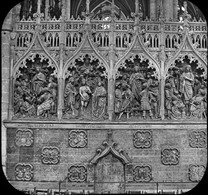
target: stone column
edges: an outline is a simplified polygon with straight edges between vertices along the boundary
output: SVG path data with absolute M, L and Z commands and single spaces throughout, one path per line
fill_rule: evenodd
M 115 79 L 112 77 L 108 79 L 108 111 L 109 119 L 111 122 L 114 118 L 114 108 L 115 92 Z
M 2 63 L 2 104 L 2 110 L 1 117 L 2 123 L 1 138 L 1 142 L 2 150 L 1 148 L 2 156 L 2 166 L 5 176 L 6 174 L 6 129 L 3 124 L 3 121 L 7 119 L 8 119 L 9 99 L 9 93 L 10 85 L 9 87 L 10 81 L 10 73 L 11 57 L 10 44 L 11 38 L 12 24 L 12 20 L 13 8 L 7 15 L 2 26 L 1 37 L 1 43 L 2 59 L 1 57 Z
M 163 0 L 164 6 L 163 4 L 165 18 L 166 20 L 173 19 L 173 0 Z
M 49 4 L 49 0 L 45 0 L 45 20 L 49 19 L 48 18 Z
M 178 0 L 173 0 L 173 20 L 176 21 L 177 21 L 178 17 Z
M 159 35 L 161 35 L 160 39 L 161 37 L 160 54 L 160 64 L 161 62 L 160 67 L 160 116 L 162 120 L 165 118 L 165 90 L 164 92 L 165 88 L 165 62 L 166 58 L 165 51 L 165 41 L 164 26 L 164 22 L 161 22 L 161 34 Z
M 65 14 L 68 21 L 70 19 L 71 9 L 71 0 L 66 0 L 66 9 L 65 10 L 66 14 Z
M 150 19 L 155 20 L 156 18 L 156 0 L 150 0 Z

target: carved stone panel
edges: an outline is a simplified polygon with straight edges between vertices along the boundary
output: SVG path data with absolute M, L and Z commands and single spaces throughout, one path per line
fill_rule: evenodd
M 161 161 L 163 165 L 177 165 L 179 163 L 180 153 L 178 149 L 174 148 L 166 148 L 162 150 L 161 153 Z
M 31 53 L 23 62 L 17 71 L 15 76 L 14 85 L 13 103 L 14 113 L 14 119 L 25 118 L 33 118 L 50 119 L 56 116 L 57 108 L 57 79 L 55 75 L 56 74 L 56 70 L 51 63 L 49 59 L 47 59 L 45 55 L 41 54 Z
M 133 141 L 134 147 L 139 148 L 150 148 L 152 145 L 152 135 L 151 131 L 147 130 L 139 130 L 135 132 L 133 136 Z
M 41 156 L 41 160 L 43 164 L 54 165 L 58 164 L 60 160 L 60 151 L 58 147 L 47 146 L 42 148 Z
M 15 176 L 16 180 L 21 181 L 30 181 L 33 177 L 33 169 L 34 169 L 32 165 L 30 164 L 22 163 L 18 163 L 15 167 Z
M 133 175 L 134 181 L 139 182 L 149 182 L 152 178 L 152 170 L 151 166 L 147 165 L 137 165 L 139 166 L 135 166 L 133 170 Z
M 69 133 L 69 146 L 73 148 L 83 148 L 87 146 L 87 144 L 88 140 L 86 131 L 82 130 L 71 130 Z
M 194 130 L 196 131 L 192 131 L 189 135 L 189 146 L 193 148 L 206 148 L 207 144 L 207 136 L 205 131 L 199 130 Z
M 202 165 L 190 165 L 189 167 L 188 174 L 189 180 L 193 182 L 197 182 L 201 180 L 203 176 L 205 171 L 205 167 Z
M 87 180 L 87 170 L 85 166 L 75 165 L 74 165 L 70 167 L 68 171 L 68 181 L 71 182 L 86 182 Z
M 16 132 L 15 139 L 15 143 L 18 147 L 25 146 L 31 146 L 33 143 L 34 139 L 33 135 L 33 131 L 30 129 L 18 129 Z

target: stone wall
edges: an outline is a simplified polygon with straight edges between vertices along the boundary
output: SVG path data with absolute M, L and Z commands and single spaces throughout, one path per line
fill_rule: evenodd
M 164 189 L 191 189 L 198 183 L 201 178 L 206 167 L 206 162 L 207 142 L 206 137 L 207 131 L 205 125 L 161 125 L 150 128 L 144 125 L 133 125 L 132 128 L 128 125 L 123 125 L 120 130 L 113 126 L 112 135 L 113 143 L 116 143 L 116 150 L 123 150 L 126 156 L 130 159 L 130 163 L 125 165 L 126 183 L 126 190 L 156 190 L 156 183 L 159 183 L 159 188 Z M 65 128 L 8 128 L 7 133 L 7 173 L 9 181 L 17 188 L 30 187 L 44 188 L 47 189 L 51 187 L 58 189 L 58 182 L 67 177 L 70 166 L 84 166 L 87 172 L 86 180 L 82 182 L 67 182 L 64 184 L 73 189 L 80 189 L 80 184 L 86 189 L 93 190 L 93 185 L 94 179 L 90 180 L 89 162 L 96 154 L 96 150 L 102 146 L 103 141 L 107 140 L 108 129 L 102 129 L 98 128 L 90 129 L 83 125 L 83 129 Z M 143 175 L 137 175 L 137 171 L 142 167 L 146 167 L 148 174 Z M 25 168 L 25 173 L 21 174 L 21 167 Z

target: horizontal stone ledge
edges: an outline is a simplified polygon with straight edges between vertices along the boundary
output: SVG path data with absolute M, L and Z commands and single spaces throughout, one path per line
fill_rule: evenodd
M 152 129 L 171 130 L 202 129 L 207 129 L 207 125 L 206 121 L 177 121 L 179 122 L 173 121 L 148 121 L 128 122 L 124 122 L 98 121 L 63 121 L 65 120 L 57 121 L 31 121 L 15 120 L 11 121 L 7 120 L 3 121 L 5 127 L 8 128 L 28 128 L 49 129 L 75 129 L 106 130 L 110 129 L 114 130 L 118 130 L 120 129 L 124 130 L 145 129 Z

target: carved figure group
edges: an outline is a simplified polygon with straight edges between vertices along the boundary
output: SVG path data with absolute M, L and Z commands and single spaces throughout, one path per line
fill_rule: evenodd
M 80 66 L 68 71 L 70 71 L 71 75 L 66 81 L 64 92 L 64 103 L 65 101 L 64 110 L 64 118 L 68 118 L 98 120 L 102 120 L 107 119 L 107 113 L 106 109 L 107 99 L 107 92 L 105 86 L 105 80 L 98 77 L 101 73 L 97 67 L 96 69 L 96 62 L 92 63 L 87 55 L 84 60 L 80 62 Z
M 27 72 L 23 74 L 18 78 L 17 79 L 14 86 L 14 113 L 15 117 L 20 118 L 30 118 L 34 117 L 43 118 L 50 118 L 51 116 L 56 114 L 57 94 L 57 85 L 55 81 L 53 76 L 51 76 L 49 72 L 45 73 L 43 68 L 42 68 L 40 64 L 35 63 L 33 66 L 28 69 L 28 74 Z M 35 69 L 35 73 L 31 71 Z
M 184 119 L 195 118 L 202 119 L 207 117 L 207 105 L 206 80 L 202 78 L 201 79 L 197 73 L 193 73 L 190 65 L 185 65 L 185 66 L 181 68 L 175 67 L 175 70 L 170 70 L 169 75 L 169 76 L 166 81 L 165 88 L 165 100 L 166 118 L 169 119 Z
M 141 71 L 141 69 L 139 65 L 135 65 L 131 74 L 125 73 L 123 74 L 121 79 L 116 83 L 115 96 L 115 112 L 118 116 L 118 119 L 121 119 L 121 117 L 125 112 L 128 120 L 131 117 L 139 117 L 144 119 L 148 117 L 147 116 L 148 114 L 149 118 L 158 118 L 158 113 L 159 91 L 159 84 L 157 80 L 152 76 L 152 72 L 150 71 L 146 68 L 146 73 L 145 71 Z

